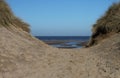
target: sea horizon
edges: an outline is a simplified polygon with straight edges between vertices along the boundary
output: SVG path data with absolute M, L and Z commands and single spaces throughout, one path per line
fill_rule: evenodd
M 40 40 L 41 40 L 47 44 L 54 47 L 59 48 L 70 48 L 68 49 L 73 48 L 80 48 L 86 45 L 90 37 L 91 36 L 34 36 L 37 38 Z

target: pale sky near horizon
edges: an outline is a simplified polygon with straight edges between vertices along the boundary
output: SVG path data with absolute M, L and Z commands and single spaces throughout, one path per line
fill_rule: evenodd
M 102 16 L 111 4 L 120 0 L 6 0 L 11 7 L 14 14 L 22 19 L 26 22 L 30 24 L 31 32 L 32 35 L 37 36 L 87 36 L 91 35 L 91 30 L 92 26 L 96 21 L 96 20 Z

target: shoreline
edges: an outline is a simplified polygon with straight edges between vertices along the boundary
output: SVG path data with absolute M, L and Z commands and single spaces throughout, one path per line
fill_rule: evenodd
M 42 40 L 42 41 L 51 46 L 58 48 L 64 48 L 71 49 L 76 48 L 80 48 L 86 45 L 88 41 L 74 40 Z

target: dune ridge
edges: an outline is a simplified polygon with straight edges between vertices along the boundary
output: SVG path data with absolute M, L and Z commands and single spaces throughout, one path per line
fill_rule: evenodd
M 118 3 L 114 3 L 108 10 L 107 12 L 106 10 L 106 12 L 101 18 L 97 20 L 96 24 L 93 25 L 92 31 L 92 35 L 90 40 L 87 46 L 91 46 L 97 44 L 102 40 L 106 38 L 107 38 L 112 35 L 120 32 L 120 2 Z
M 103 39 L 99 42 L 99 44 L 92 46 L 93 45 L 92 43 L 91 47 L 78 49 L 60 49 L 51 47 L 39 40 L 35 38 L 29 34 L 28 24 L 23 24 L 24 22 L 22 21 L 17 17 L 13 14 L 10 8 L 5 1 L 6 0 L 0 0 L 0 15 L 3 14 L 0 17 L 0 78 L 120 78 L 120 33 L 118 32 L 114 34 L 112 34 L 108 37 Z M 93 37 L 93 40 L 98 38 L 98 36 L 101 37 L 100 35 Z M 117 10 L 115 14 L 120 14 Z M 120 22 L 118 18 L 114 20 Z M 96 32 L 98 32 L 102 33 L 102 31 L 97 31 L 96 29 Z M 105 14 L 109 16 L 109 12 Z M 111 11 L 115 9 L 111 8 Z M 118 5 L 117 8 L 120 8 Z M 113 23 L 114 26 L 114 22 L 110 22 Z
M 6 4 L 5 0 L 0 0 L 0 27 L 3 26 L 7 28 L 11 28 L 9 27 L 13 26 L 17 28 L 21 29 L 27 32 L 30 32 L 29 24 L 26 23 L 22 21 L 22 20 L 15 16 L 11 10 L 11 9 L 7 3 Z

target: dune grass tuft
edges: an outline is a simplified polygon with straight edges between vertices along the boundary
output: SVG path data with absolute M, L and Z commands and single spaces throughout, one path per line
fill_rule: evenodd
M 11 9 L 7 3 L 6 4 L 5 0 L 0 0 L 0 26 L 2 26 L 7 27 L 14 26 L 18 28 L 22 28 L 21 29 L 27 32 L 30 32 L 29 25 L 28 24 L 24 22 L 20 19 L 14 15 Z
M 120 1 L 119 3 L 115 3 L 107 10 L 109 11 L 105 11 L 107 12 L 103 15 L 105 16 L 103 16 L 99 19 L 97 20 L 96 24 L 93 25 L 92 31 L 92 35 L 90 40 L 87 46 L 87 47 L 97 44 L 103 39 L 109 36 L 114 33 L 115 35 L 115 33 L 119 33 L 120 31 Z

